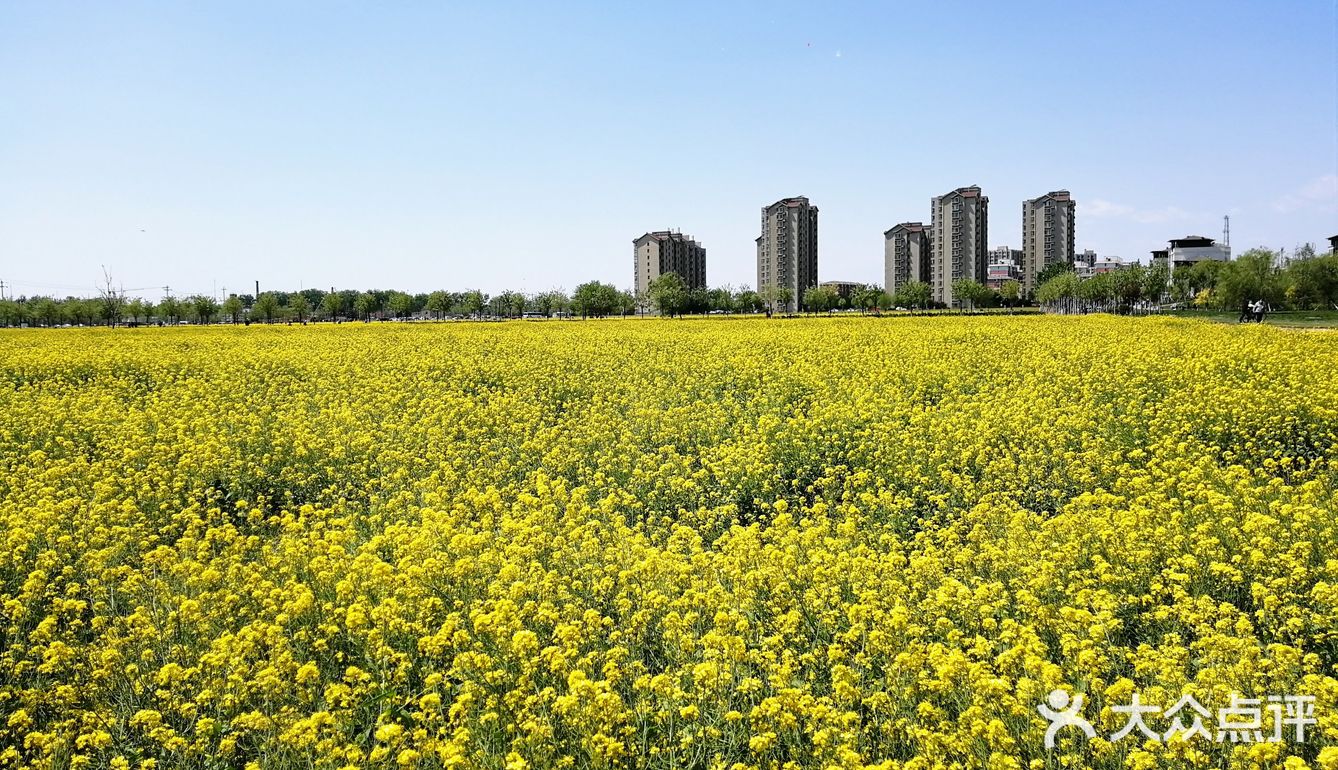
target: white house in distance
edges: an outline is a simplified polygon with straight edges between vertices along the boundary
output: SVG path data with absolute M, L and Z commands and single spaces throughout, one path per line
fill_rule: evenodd
M 1124 259 L 1118 256 L 1104 256 L 1096 259 L 1092 264 L 1092 273 L 1093 275 L 1111 272 L 1122 269 L 1128 265 Z
M 1226 262 L 1231 260 L 1230 246 L 1218 244 L 1211 238 L 1191 235 L 1183 238 L 1170 240 L 1168 249 L 1152 251 L 1153 264 L 1162 259 L 1172 274 L 1177 268 L 1190 267 L 1199 262 L 1207 260 Z

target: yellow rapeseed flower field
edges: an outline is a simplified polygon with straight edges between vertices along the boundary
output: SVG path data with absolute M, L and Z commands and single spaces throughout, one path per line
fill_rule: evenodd
M 0 768 L 240 768 L 1013 768 L 1338 767 L 1338 335 L 1160 319 L 1021 317 L 603 322 L 7 331 L 0 339 Z M 1215 711 L 1240 696 L 1313 696 L 1315 721 L 1303 742 L 1112 739 L 1132 692 L 1165 706 L 1188 694 Z M 1049 749 L 1040 705 L 1055 688 L 1081 695 L 1096 738 L 1066 728 Z

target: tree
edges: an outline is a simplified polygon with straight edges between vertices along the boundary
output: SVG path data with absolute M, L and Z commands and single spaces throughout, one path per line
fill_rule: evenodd
M 1111 284 L 1111 293 L 1120 304 L 1122 312 L 1128 312 L 1139 300 L 1142 295 L 1144 284 L 1144 272 L 1140 265 L 1131 265 L 1109 272 Z
M 323 309 L 328 317 L 332 321 L 337 321 L 342 307 L 342 297 L 337 293 L 332 291 L 322 297 L 321 304 Z
M 306 319 L 310 312 L 310 304 L 307 296 L 304 292 L 295 294 L 290 297 L 288 305 L 299 323 L 305 323 Z
M 425 307 L 431 313 L 435 319 L 440 320 L 443 315 L 449 311 L 451 304 L 449 294 L 444 291 L 438 290 L 429 294 L 427 300 Z
M 1111 283 L 1109 279 L 1110 273 L 1102 273 L 1080 281 L 1077 287 L 1077 297 L 1081 300 L 1084 311 L 1096 308 L 1103 308 L 1110 299 L 1110 289 Z
M 99 314 L 111 326 L 116 326 L 121 320 L 126 302 L 124 290 L 117 287 L 111 275 L 104 266 L 103 271 L 103 281 L 99 288 L 100 301 Z
M 1338 255 L 1329 254 L 1324 256 L 1293 262 L 1286 271 L 1283 277 L 1286 287 L 1285 294 L 1290 304 L 1299 309 L 1329 309 L 1338 304 Z
M 920 309 L 927 308 L 932 297 L 932 288 L 928 283 L 919 281 L 909 281 L 898 288 L 894 294 L 894 301 L 897 305 Z
M 1169 269 L 1163 262 L 1151 265 L 1142 271 L 1142 295 L 1149 302 L 1159 305 L 1166 294 L 1169 280 Z
M 21 325 L 24 315 L 24 310 L 23 305 L 16 301 L 12 300 L 0 300 L 0 321 L 7 327 Z
M 322 307 L 325 292 L 319 289 L 309 288 L 311 289 L 304 289 L 297 294 L 303 297 L 306 303 L 307 311 L 309 316 L 314 310 Z
M 126 308 L 126 312 L 133 323 L 138 324 L 141 317 L 147 320 L 149 309 L 148 304 L 140 298 L 136 298 L 127 303 Z
M 963 278 L 952 282 L 952 293 L 955 298 L 963 303 L 969 309 L 974 309 L 976 304 L 983 301 L 988 296 L 989 290 L 977 281 Z
M 266 323 L 271 323 L 273 319 L 279 312 L 280 304 L 276 295 L 272 292 L 266 292 L 259 295 L 256 299 L 252 309 L 252 315 L 258 315 L 264 319 Z
M 812 286 L 804 292 L 803 301 L 804 306 L 807 311 L 820 313 L 829 312 L 836 307 L 837 302 L 840 298 L 838 293 L 832 286 Z
M 529 302 L 529 300 L 523 292 L 515 291 L 509 291 L 504 293 L 504 304 L 507 308 L 509 313 L 512 317 L 522 317 Z
M 515 291 L 507 290 L 492 298 L 491 303 L 494 315 L 508 317 L 515 317 L 523 313 L 524 297 Z M 520 309 L 520 313 L 515 312 L 518 305 Z
M 386 307 L 393 317 L 398 318 L 404 318 L 412 313 L 413 298 L 406 293 L 397 291 L 391 293 L 388 298 Z
M 765 308 L 765 303 L 758 293 L 749 289 L 742 289 L 735 298 L 735 306 L 741 312 L 750 313 L 762 312 Z
M 202 324 L 208 324 L 218 312 L 218 303 L 213 297 L 206 295 L 196 295 L 188 299 L 192 311 L 198 322 Z
M 487 303 L 487 296 L 479 290 L 471 290 L 464 293 L 462 300 L 462 306 L 467 314 L 474 316 L 481 315 Z
M 779 292 L 779 286 L 775 284 L 771 284 L 766 286 L 761 287 L 757 293 L 763 304 L 763 308 L 769 315 L 775 312 L 777 308 Z
M 365 321 L 370 321 L 372 313 L 378 309 L 378 303 L 376 298 L 371 292 L 363 292 L 358 294 L 354 302 L 354 308 L 355 312 L 359 318 Z
M 237 295 L 233 294 L 226 299 L 222 304 L 221 309 L 222 313 L 229 318 L 231 323 L 235 325 L 240 322 L 240 317 L 244 309 L 241 299 Z
M 618 308 L 623 316 L 633 315 L 636 313 L 637 305 L 636 297 L 631 290 L 622 290 L 617 292 L 617 300 Z
M 48 327 L 55 326 L 60 320 L 62 316 L 62 309 L 55 301 L 48 297 L 44 297 L 32 303 L 33 307 L 31 311 L 33 317 L 40 320 L 43 325 Z
M 1274 267 L 1276 255 L 1268 249 L 1252 249 L 1221 268 L 1216 292 L 1223 307 L 1236 308 L 1247 302 L 1261 299 L 1272 304 L 1278 304 L 1283 296 L 1278 275 Z
M 733 289 L 729 286 L 724 286 L 711 289 L 707 291 L 707 300 L 708 310 L 713 311 L 717 311 L 732 312 L 735 308 Z
M 157 309 L 157 314 L 160 321 L 166 321 L 170 323 L 174 323 L 179 320 L 183 310 L 182 303 L 170 295 L 166 295 L 160 302 Z
M 577 286 L 572 297 L 572 309 L 583 318 L 606 316 L 620 309 L 621 301 L 618 290 L 613 286 L 595 281 L 591 281 Z
M 882 293 L 879 287 L 866 285 L 857 287 L 851 292 L 850 299 L 852 307 L 856 307 L 865 312 L 875 309 L 878 303 L 878 295 Z
M 534 300 L 534 304 L 537 311 L 545 317 L 549 317 L 554 313 L 565 309 L 569 302 L 565 294 L 559 290 L 551 290 L 537 294 Z
M 686 313 L 705 313 L 711 308 L 709 292 L 703 287 L 688 289 L 683 312 Z
M 1012 308 L 1016 306 L 1021 296 L 1021 284 L 1016 280 L 1009 279 L 1003 282 L 1000 286 L 999 293 L 1001 298 L 1006 306 Z
M 1075 300 L 1078 296 L 1081 281 L 1073 271 L 1060 271 L 1044 283 L 1036 290 L 1036 299 L 1038 303 L 1050 306 L 1062 312 L 1067 313 L 1073 312 Z
M 681 314 L 686 310 L 688 302 L 688 293 L 686 285 L 679 275 L 673 272 L 668 272 L 662 274 L 650 282 L 647 292 L 650 301 L 656 308 L 660 315 L 671 317 Z
M 1035 285 L 1039 286 L 1062 273 L 1074 271 L 1074 266 L 1066 262 L 1055 262 L 1044 267 L 1037 276 Z
M 1203 260 L 1196 263 L 1186 271 L 1184 268 L 1177 269 L 1174 274 L 1177 280 L 1183 275 L 1188 290 L 1187 293 L 1193 296 L 1198 296 L 1203 289 L 1215 290 L 1227 263 L 1211 260 Z
M 104 305 L 100 299 L 85 299 L 73 297 L 68 297 L 62 304 L 71 320 L 79 325 L 93 325 L 98 318 L 102 316 Z

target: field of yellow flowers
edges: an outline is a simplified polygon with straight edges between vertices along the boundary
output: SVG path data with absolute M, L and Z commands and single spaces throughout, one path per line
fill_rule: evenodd
M 5 331 L 0 345 L 0 767 L 225 768 L 1011 768 L 1338 767 L 1338 335 L 1162 319 L 1021 317 L 587 322 Z M 1304 742 L 1112 739 L 1132 692 L 1165 705 L 1188 693 L 1213 710 L 1240 696 L 1311 695 L 1316 719 Z M 1053 688 L 1082 695 L 1096 738 L 1068 728 L 1048 750 L 1039 706 Z

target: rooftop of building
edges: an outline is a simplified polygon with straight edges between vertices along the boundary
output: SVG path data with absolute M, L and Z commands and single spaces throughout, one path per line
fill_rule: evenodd
M 1047 200 L 1064 201 L 1071 201 L 1071 193 L 1067 190 L 1059 190 L 1050 192 L 1026 202 L 1030 203 L 1034 203 Z
M 763 208 L 771 209 L 778 206 L 795 207 L 801 207 L 806 205 L 810 205 L 809 199 L 804 196 L 796 196 L 781 199 Z
M 668 230 L 648 232 L 634 239 L 634 243 L 638 243 L 650 238 L 659 241 L 665 241 L 669 240 L 685 242 L 695 245 L 699 245 L 696 240 L 690 236 L 686 236 L 679 231 Z
M 1214 239 L 1203 236 L 1195 235 L 1188 235 L 1182 238 L 1169 240 L 1169 242 L 1172 248 L 1209 247 L 1215 244 Z
M 885 237 L 891 237 L 892 233 L 898 230 L 904 230 L 908 232 L 923 232 L 927 227 L 921 222 L 904 222 L 896 225 L 884 232 Z

